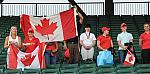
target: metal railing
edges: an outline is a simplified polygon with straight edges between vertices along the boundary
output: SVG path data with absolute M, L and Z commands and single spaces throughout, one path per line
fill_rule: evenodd
M 72 7 L 71 6 L 69 3 L 1 3 L 0 6 L 0 16 L 20 16 L 22 14 L 26 14 L 36 16 L 49 16 L 55 14 L 56 14 L 62 11 L 67 10 Z M 78 3 L 78 4 L 81 8 L 82 9 L 84 10 L 87 15 L 102 15 L 106 14 L 103 12 L 105 11 L 104 8 L 104 2 L 88 2 L 86 3 Z
M 114 15 L 149 15 L 150 14 L 149 9 L 150 11 L 149 6 L 150 2 L 114 2 Z

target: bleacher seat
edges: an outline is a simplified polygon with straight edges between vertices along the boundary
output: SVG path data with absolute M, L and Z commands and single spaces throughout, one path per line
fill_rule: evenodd
M 41 74 L 41 69 L 24 69 L 23 74 Z
M 61 74 L 78 74 L 78 68 L 69 68 L 71 69 L 68 68 L 66 69 L 62 69 L 60 70 Z
M 42 70 L 42 74 L 60 74 L 59 68 L 57 69 L 44 69 Z
M 102 66 L 98 66 L 98 73 L 111 73 L 116 71 L 116 70 L 115 66 L 111 65 L 100 65 Z
M 11 69 L 5 69 L 4 74 L 22 74 L 22 73 L 21 69 L 13 69 L 15 70 Z
M 85 68 L 79 69 L 79 74 L 96 74 L 96 67 L 94 68 Z

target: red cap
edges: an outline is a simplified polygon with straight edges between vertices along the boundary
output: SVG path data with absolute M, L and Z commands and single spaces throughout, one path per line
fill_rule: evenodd
M 28 32 L 30 32 L 34 33 L 34 31 L 31 27 L 30 29 L 29 27 Z
M 126 23 L 122 23 L 121 26 L 122 27 L 128 26 L 127 25 Z
M 103 32 L 107 30 L 109 31 L 110 29 L 111 28 L 103 27 L 101 29 Z

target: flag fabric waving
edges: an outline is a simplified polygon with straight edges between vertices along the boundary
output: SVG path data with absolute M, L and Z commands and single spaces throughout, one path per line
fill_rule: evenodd
M 125 60 L 123 64 L 129 66 L 130 66 L 134 65 L 135 61 L 135 56 L 128 50 L 127 49 L 127 54 Z
M 29 69 L 34 68 L 45 68 L 45 61 L 44 54 L 46 46 L 46 45 L 44 42 L 42 43 L 38 46 L 36 48 L 32 53 L 28 53 L 22 52 L 13 44 L 11 44 L 9 50 L 10 48 L 10 51 L 8 55 L 7 63 L 7 67 L 8 69 L 12 69 L 27 68 L 31 68 Z
M 25 36 L 27 39 L 27 33 L 29 28 L 32 28 L 34 31 L 34 36 L 40 40 L 40 42 L 48 42 L 61 41 L 76 37 L 78 34 L 77 32 L 76 17 L 75 9 L 74 8 L 70 8 L 72 9 L 61 12 L 58 14 L 47 17 L 35 17 L 23 14 L 20 19 L 20 25 Z

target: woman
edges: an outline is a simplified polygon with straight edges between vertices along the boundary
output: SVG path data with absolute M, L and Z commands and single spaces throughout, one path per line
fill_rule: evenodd
M 113 44 L 112 39 L 109 35 L 109 32 L 110 28 L 104 27 L 100 30 L 102 30 L 103 34 L 99 36 L 98 35 L 97 41 L 97 45 L 98 49 L 102 50 L 100 51 L 98 57 L 97 55 L 97 60 L 98 66 L 101 65 L 109 64 L 113 64 L 113 57 L 111 53 L 111 51 L 107 51 L 111 48 L 113 48 Z
M 10 30 L 10 35 L 6 37 L 4 45 L 4 48 L 7 49 L 7 65 L 9 69 L 10 65 L 9 67 L 8 62 L 9 62 L 13 61 L 8 59 L 10 55 L 12 58 L 11 54 L 10 45 L 14 45 L 18 48 L 20 49 L 22 46 L 21 37 L 17 36 L 17 27 L 16 26 L 12 26 Z

